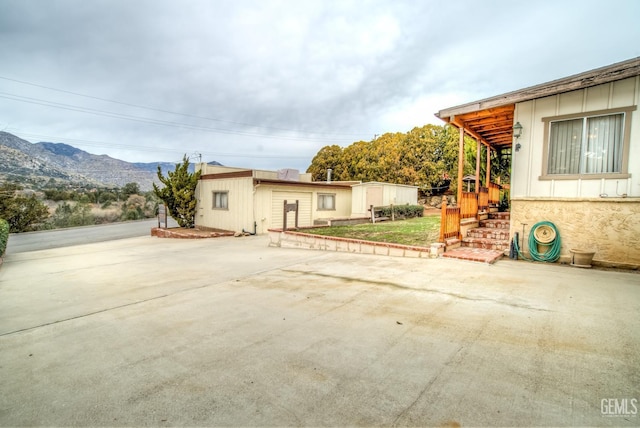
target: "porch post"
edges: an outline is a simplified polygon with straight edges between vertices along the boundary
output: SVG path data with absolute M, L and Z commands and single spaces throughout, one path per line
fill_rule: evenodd
M 459 129 L 460 134 L 459 141 L 458 166 L 458 174 L 457 197 L 457 205 L 460 206 L 462 202 L 463 180 L 462 182 L 464 170 L 464 128 L 462 125 Z
M 490 169 L 491 162 L 490 164 L 491 147 L 487 145 L 487 150 L 486 169 L 486 181 L 485 186 L 489 188 L 490 178 L 491 180 Z
M 476 158 L 475 189 L 475 193 L 478 194 L 480 190 L 480 169 L 481 149 L 481 145 L 480 141 L 476 140 L 477 149 Z

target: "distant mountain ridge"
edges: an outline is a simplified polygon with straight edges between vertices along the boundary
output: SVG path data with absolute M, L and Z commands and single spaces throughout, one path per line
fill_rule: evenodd
M 143 191 L 151 190 L 153 182 L 159 183 L 157 176 L 157 168 L 159 164 L 164 174 L 175 167 L 175 163 L 161 162 L 139 163 L 131 163 L 104 155 L 94 155 L 67 144 L 47 142 L 31 143 L 12 134 L 0 131 L 0 179 L 8 179 L 44 183 L 52 179 L 63 182 L 78 183 L 110 187 L 120 187 L 128 183 L 136 182 Z M 189 169 L 193 171 L 195 165 L 191 164 Z M 210 163 L 221 165 L 215 161 Z

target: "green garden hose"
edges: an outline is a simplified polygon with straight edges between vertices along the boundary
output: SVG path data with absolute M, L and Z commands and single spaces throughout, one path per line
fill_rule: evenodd
M 532 228 L 529 235 L 528 243 L 531 260 L 523 255 L 519 247 L 517 240 L 513 242 L 518 254 L 522 259 L 531 261 L 548 262 L 554 262 L 558 260 L 560 256 L 561 244 L 561 240 L 559 232 L 555 225 L 548 221 L 542 221 L 535 224 Z M 545 249 L 542 251 L 538 251 L 538 246 L 541 246 Z

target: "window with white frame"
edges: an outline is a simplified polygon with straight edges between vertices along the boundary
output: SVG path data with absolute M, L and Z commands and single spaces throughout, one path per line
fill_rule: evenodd
M 616 111 L 596 112 L 590 114 L 574 115 L 543 119 L 547 125 L 545 134 L 547 140 L 545 146 L 546 168 L 542 175 L 549 178 L 562 176 L 569 177 L 599 177 L 626 174 L 626 168 L 629 139 L 630 114 L 636 108 L 629 108 Z
M 213 204 L 212 209 L 228 210 L 228 191 L 214 191 L 213 194 Z
M 318 194 L 318 210 L 335 210 L 335 194 Z

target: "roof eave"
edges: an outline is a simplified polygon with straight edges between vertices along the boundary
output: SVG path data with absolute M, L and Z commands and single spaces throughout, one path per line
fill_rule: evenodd
M 640 56 L 632 59 L 545 83 L 510 92 L 481 100 L 441 110 L 434 115 L 448 123 L 453 116 L 517 103 L 585 88 L 640 75 Z

